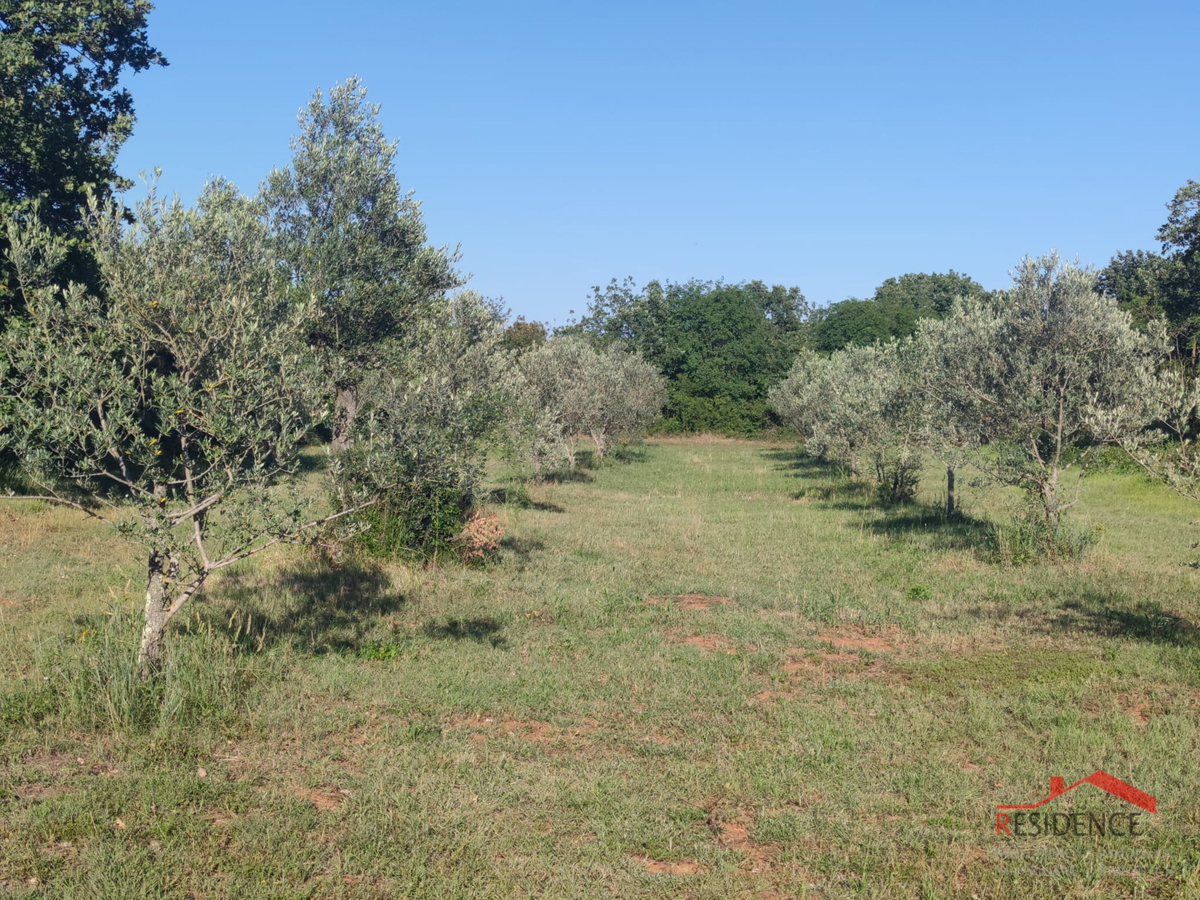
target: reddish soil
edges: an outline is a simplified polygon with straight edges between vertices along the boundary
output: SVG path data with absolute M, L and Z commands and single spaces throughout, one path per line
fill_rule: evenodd
M 645 867 L 648 871 L 658 874 L 683 875 L 692 875 L 707 871 L 708 867 L 694 861 L 664 862 L 649 857 L 636 855 L 631 858 Z
M 676 633 L 670 633 L 672 643 L 691 647 L 708 652 L 724 652 L 732 655 L 737 653 L 737 649 L 725 638 L 718 634 L 697 635 L 684 637 Z
M 1142 727 L 1149 723 L 1154 714 L 1153 708 L 1147 704 L 1143 703 L 1137 703 L 1125 709 L 1125 712 L 1137 726 Z
M 739 810 L 731 818 L 714 806 L 707 824 L 716 831 L 716 839 L 722 846 L 742 854 L 746 858 L 742 866 L 752 872 L 760 872 L 769 867 L 772 861 L 781 852 L 776 845 L 759 843 L 751 838 L 750 834 L 753 824 L 753 815 L 745 810 Z
M 353 792 L 346 789 L 333 790 L 325 789 L 303 789 L 297 791 L 297 795 L 308 801 L 316 808 L 323 811 L 330 811 L 338 809 L 342 804 Z
M 876 653 L 893 653 L 902 649 L 898 641 L 875 636 L 869 636 L 857 631 L 837 634 L 829 632 L 818 634 L 817 639 L 831 644 L 839 650 L 864 650 Z
M 793 658 L 782 665 L 782 671 L 792 677 L 809 675 L 820 678 L 828 678 L 831 667 L 838 666 L 844 667 L 848 666 L 855 667 L 863 663 L 862 657 L 857 654 L 845 652 L 808 654 L 805 650 L 793 649 L 786 652 Z

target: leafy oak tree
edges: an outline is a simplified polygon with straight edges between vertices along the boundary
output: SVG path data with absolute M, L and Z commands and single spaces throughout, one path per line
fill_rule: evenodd
M 130 92 L 118 85 L 121 74 L 168 63 L 147 41 L 146 19 L 153 6 L 145 0 L 79 0 L 75 2 L 33 3 L 22 0 L 0 0 L 0 217 L 37 221 L 63 239 L 56 277 L 95 284 L 96 273 L 83 240 L 82 210 L 90 193 L 103 198 L 129 186 L 115 171 L 116 153 L 132 131 L 134 110 Z M 19 288 L 7 249 L 7 235 L 0 235 L 0 323 L 8 312 L 21 307 Z
M 911 273 L 888 279 L 878 287 L 870 299 L 851 298 L 814 313 L 812 325 L 812 346 L 818 350 L 830 352 L 849 346 L 864 346 L 914 334 L 920 319 L 939 319 L 947 315 L 958 297 L 981 297 L 986 293 L 980 284 L 952 270 L 944 274 Z
M 315 312 L 307 326 L 308 341 L 325 371 L 334 405 L 333 446 L 338 451 L 349 447 L 363 379 L 387 366 L 432 304 L 463 281 L 453 267 L 458 253 L 428 246 L 419 203 L 401 190 L 395 171 L 396 144 L 388 142 L 378 121 L 379 105 L 366 102 L 366 89 L 356 77 L 332 88 L 327 99 L 319 89 L 299 117 L 300 133 L 292 142 L 293 160 L 288 168 L 273 171 L 261 188 L 277 249 L 301 303 L 307 297 L 316 298 Z
M 9 227 L 15 267 L 29 310 L 0 336 L 10 366 L 0 374 L 0 447 L 15 451 L 35 498 L 71 507 L 106 522 L 149 550 L 140 661 L 143 673 L 159 658 L 165 628 L 213 573 L 280 542 L 299 541 L 355 507 L 374 502 L 366 491 L 332 514 L 317 517 L 289 486 L 298 469 L 299 451 L 323 416 L 302 337 L 314 310 L 290 297 L 274 266 L 266 232 L 255 204 L 220 181 L 209 184 L 195 210 L 151 196 L 136 208 L 133 226 L 127 226 L 119 203 L 94 199 L 83 223 L 100 272 L 103 300 L 76 282 L 61 288 L 54 274 L 67 249 L 63 240 L 35 220 Z

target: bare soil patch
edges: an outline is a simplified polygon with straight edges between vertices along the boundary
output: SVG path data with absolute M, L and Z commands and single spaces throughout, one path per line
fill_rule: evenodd
M 708 867 L 698 862 L 685 860 L 676 862 L 668 862 L 656 860 L 650 857 L 634 855 L 630 858 L 642 865 L 649 871 L 656 874 L 683 875 L 692 875 L 702 873 L 708 870 Z
M 13 791 L 21 800 L 38 802 L 56 797 L 71 792 L 64 784 L 52 784 L 34 783 L 14 787 Z
M 548 744 L 560 742 L 574 742 L 584 739 L 586 735 L 596 730 L 598 723 L 588 721 L 569 728 L 562 728 L 546 723 L 534 720 L 518 720 L 513 718 L 482 716 L 477 716 L 453 721 L 448 727 L 472 730 L 471 740 L 479 744 L 490 738 L 503 737 L 515 738 L 537 744 Z
M 709 827 L 714 830 L 718 842 L 724 847 L 742 854 L 745 858 L 743 865 L 748 871 L 755 873 L 765 870 L 779 854 L 780 848 L 776 845 L 757 842 L 750 836 L 753 825 L 753 813 L 743 809 L 735 811 L 732 815 L 716 806 L 710 809 Z
M 861 650 L 876 653 L 898 653 L 906 649 L 906 643 L 896 634 L 890 634 L 886 637 L 866 634 L 859 629 L 851 629 L 838 632 L 824 632 L 817 635 L 818 640 L 831 644 L 840 651 Z
M 1127 698 L 1118 698 L 1125 703 L 1123 711 L 1137 727 L 1143 727 L 1147 725 L 1154 716 L 1156 712 L 1151 704 L 1144 702 L 1132 702 Z
M 688 646 L 706 652 L 723 652 L 735 656 L 738 648 L 722 635 L 714 634 L 683 636 L 677 633 L 671 633 L 670 638 L 671 642 L 678 645 Z
M 323 811 L 332 811 L 338 809 L 353 792 L 347 789 L 329 789 L 320 788 L 316 789 L 303 789 L 296 791 L 297 795 L 311 803 L 317 809 Z
M 82 758 L 78 758 L 69 753 L 60 751 L 56 752 L 39 751 L 26 757 L 23 761 L 24 765 L 45 775 L 54 776 L 77 773 L 80 767 L 84 766 L 85 762 Z

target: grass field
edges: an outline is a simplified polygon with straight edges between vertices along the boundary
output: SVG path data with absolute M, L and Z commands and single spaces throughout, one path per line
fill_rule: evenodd
M 169 635 L 168 673 L 150 689 L 128 679 L 144 567 L 135 549 L 70 511 L 9 502 L 0 516 L 0 897 L 442 898 L 537 897 L 837 898 L 1200 897 L 1200 568 L 1200 509 L 1133 475 L 1089 477 L 1078 518 L 1101 536 L 1082 561 L 1012 568 L 990 562 L 983 547 L 987 522 L 1003 514 L 1004 495 L 964 486 L 965 520 L 945 525 L 932 471 L 921 504 L 889 510 L 786 445 L 698 438 L 652 442 L 643 459 L 537 487 L 497 509 L 508 528 L 502 558 L 484 568 L 337 566 L 294 549 L 226 574 Z M 1041 801 L 1053 775 L 1072 783 L 1101 769 L 1157 797 L 1141 837 L 997 837 L 995 805 Z M 1125 812 L 1127 805 L 1087 785 L 1056 802 L 1061 811 Z M 1060 854 L 1016 860 L 1013 848 Z

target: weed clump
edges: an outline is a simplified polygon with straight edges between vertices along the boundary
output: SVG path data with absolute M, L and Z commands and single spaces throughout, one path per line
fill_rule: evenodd
M 1002 564 L 1020 566 L 1040 560 L 1059 561 L 1080 558 L 1097 542 L 1103 530 L 1102 526 L 1087 528 L 1061 518 L 1056 521 L 1046 517 L 1038 505 L 1026 502 L 1019 505 L 1005 522 L 990 524 L 985 536 L 986 546 L 993 561 Z
M 416 560 L 433 559 L 456 552 L 456 538 L 467 523 L 472 504 L 470 493 L 459 483 L 425 482 L 399 486 L 388 493 L 381 501 L 358 514 L 356 523 L 361 530 L 348 542 L 351 547 L 373 557 Z

